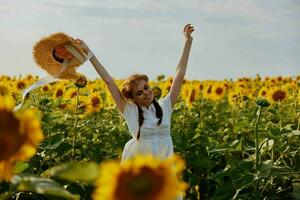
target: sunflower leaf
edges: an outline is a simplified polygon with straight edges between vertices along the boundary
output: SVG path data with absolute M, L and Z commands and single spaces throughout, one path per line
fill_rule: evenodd
M 51 197 L 63 198 L 71 200 L 78 200 L 81 198 L 77 195 L 72 194 L 66 190 L 56 182 L 50 179 L 42 178 L 31 176 L 24 175 L 20 176 L 21 175 L 16 175 L 12 178 L 12 182 L 13 190 L 16 191 L 29 191 L 45 195 Z

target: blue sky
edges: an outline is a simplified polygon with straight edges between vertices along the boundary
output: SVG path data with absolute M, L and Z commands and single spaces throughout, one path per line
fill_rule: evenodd
M 46 73 L 35 64 L 32 58 L 32 46 L 43 36 L 60 31 L 82 39 L 87 43 L 101 62 L 112 76 L 116 78 L 125 78 L 132 73 L 144 73 L 153 78 L 160 74 L 168 76 L 173 76 L 183 48 L 184 38 L 182 31 L 184 25 L 190 22 L 195 26 L 194 38 L 186 75 L 187 79 L 215 79 L 236 78 L 244 76 L 253 77 L 258 73 L 262 76 L 291 76 L 300 74 L 300 5 L 300 0 L 175 0 L 75 0 L 62 2 L 61 0 L 0 0 L 0 74 L 17 75 L 30 73 L 45 77 Z M 86 63 L 78 70 L 91 79 L 99 77 L 90 63 Z

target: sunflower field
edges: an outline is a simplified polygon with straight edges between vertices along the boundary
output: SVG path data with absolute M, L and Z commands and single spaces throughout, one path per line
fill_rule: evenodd
M 174 107 L 171 125 L 171 134 L 176 155 L 168 160 L 162 162 L 151 157 L 141 156 L 123 166 L 118 165 L 124 145 L 131 138 L 124 119 L 120 115 L 105 83 L 101 79 L 87 80 L 82 76 L 75 81 L 65 80 L 42 86 L 28 93 L 21 109 L 17 112 L 13 112 L 13 108 L 21 102 L 23 90 L 38 80 L 38 76 L 29 75 L 17 77 L 0 76 L 0 199 L 36 199 L 40 200 L 67 199 L 141 200 L 146 199 L 165 200 L 172 199 L 184 192 L 184 199 L 192 200 L 203 199 L 300 199 L 300 76 L 288 77 L 262 77 L 258 76 L 251 78 L 244 77 L 236 80 L 185 80 L 178 100 Z M 149 81 L 157 99 L 164 97 L 169 92 L 173 79 L 160 74 L 156 79 Z M 116 80 L 117 85 L 121 86 L 124 80 Z

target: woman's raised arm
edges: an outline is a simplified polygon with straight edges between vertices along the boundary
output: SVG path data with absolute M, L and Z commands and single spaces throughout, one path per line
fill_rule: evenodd
M 113 79 L 96 57 L 97 56 L 94 56 L 90 58 L 90 60 L 95 69 L 100 76 L 105 82 L 119 110 L 123 113 L 124 113 L 125 106 L 126 104 L 126 100 L 123 96 L 121 92 Z M 76 41 L 80 44 L 81 44 L 83 48 L 86 52 L 84 53 L 88 53 L 90 50 L 88 46 L 81 40 L 77 38 Z
M 189 55 L 193 39 L 191 35 L 191 34 L 194 30 L 194 28 L 190 25 L 192 24 L 186 24 L 183 31 L 185 38 L 185 42 L 184 47 L 180 60 L 176 69 L 176 75 L 173 81 L 170 91 L 170 96 L 172 108 L 174 106 L 176 102 L 180 92 L 181 86 L 183 82 L 186 71 Z

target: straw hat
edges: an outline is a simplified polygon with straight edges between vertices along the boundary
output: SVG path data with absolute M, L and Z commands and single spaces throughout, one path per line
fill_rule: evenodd
M 58 32 L 42 38 L 34 45 L 33 50 L 33 56 L 36 63 L 50 74 L 59 78 L 66 79 L 73 79 L 77 77 L 77 74 L 75 68 L 81 65 L 84 61 L 86 56 L 82 49 L 80 45 L 76 43 L 74 39 L 62 32 Z M 63 65 L 59 62 L 53 57 L 53 51 L 55 47 L 60 45 L 64 45 L 69 51 L 72 50 L 71 52 L 73 55 L 76 54 L 75 58 L 71 59 L 68 64 L 67 68 L 61 72 Z

